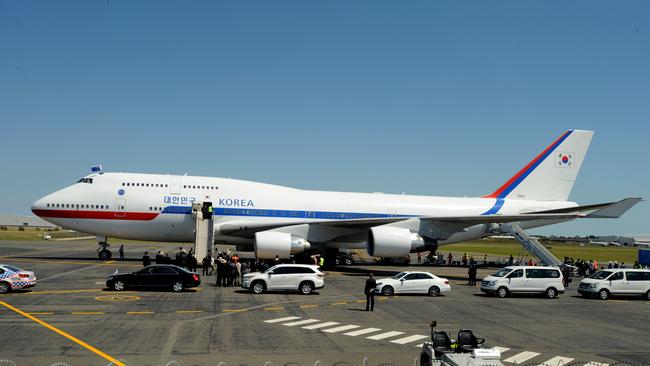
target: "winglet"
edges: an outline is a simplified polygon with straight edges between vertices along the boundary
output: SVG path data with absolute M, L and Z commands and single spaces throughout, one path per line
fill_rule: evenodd
M 587 218 L 618 218 L 639 202 L 642 201 L 642 198 L 626 198 L 591 213 L 585 216 Z

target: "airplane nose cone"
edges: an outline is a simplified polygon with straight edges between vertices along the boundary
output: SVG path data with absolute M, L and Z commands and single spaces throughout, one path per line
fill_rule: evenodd
M 42 198 L 34 202 L 31 206 L 31 211 L 37 216 L 41 217 L 43 212 L 42 210 L 46 207 L 45 206 L 44 199 Z

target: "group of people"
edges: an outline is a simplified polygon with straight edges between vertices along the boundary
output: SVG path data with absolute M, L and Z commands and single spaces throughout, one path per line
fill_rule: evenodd
M 193 272 L 197 270 L 198 263 L 191 247 L 188 252 L 184 248 L 180 247 L 173 260 L 168 253 L 161 250 L 159 250 L 155 256 L 155 264 L 173 264 L 187 269 Z M 145 267 L 152 264 L 151 258 L 148 251 L 145 251 L 142 259 L 142 263 Z M 119 249 L 122 250 L 122 247 Z

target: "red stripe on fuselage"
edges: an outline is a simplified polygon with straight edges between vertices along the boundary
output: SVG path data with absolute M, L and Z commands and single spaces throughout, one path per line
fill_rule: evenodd
M 127 212 L 105 211 L 88 211 L 66 210 L 50 210 L 36 209 L 32 211 L 36 215 L 43 218 L 61 218 L 84 219 L 111 220 L 125 220 L 146 221 L 155 219 L 160 213 L 138 212 Z

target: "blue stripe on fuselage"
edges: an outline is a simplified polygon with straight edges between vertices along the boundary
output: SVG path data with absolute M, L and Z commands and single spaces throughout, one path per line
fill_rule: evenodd
M 213 214 L 219 216 L 234 216 L 257 217 L 270 217 L 289 218 L 342 220 L 359 219 L 389 218 L 402 217 L 414 217 L 414 215 L 402 215 L 388 214 L 368 213 L 346 212 L 313 211 L 295 210 L 260 209 L 240 208 L 234 208 L 214 207 Z M 169 214 L 191 214 L 192 210 L 191 206 L 168 206 L 160 213 Z
M 505 199 L 503 198 L 497 198 L 495 204 L 487 211 L 482 214 L 483 215 L 492 215 L 498 213 L 498 212 L 502 207 L 504 203 Z

